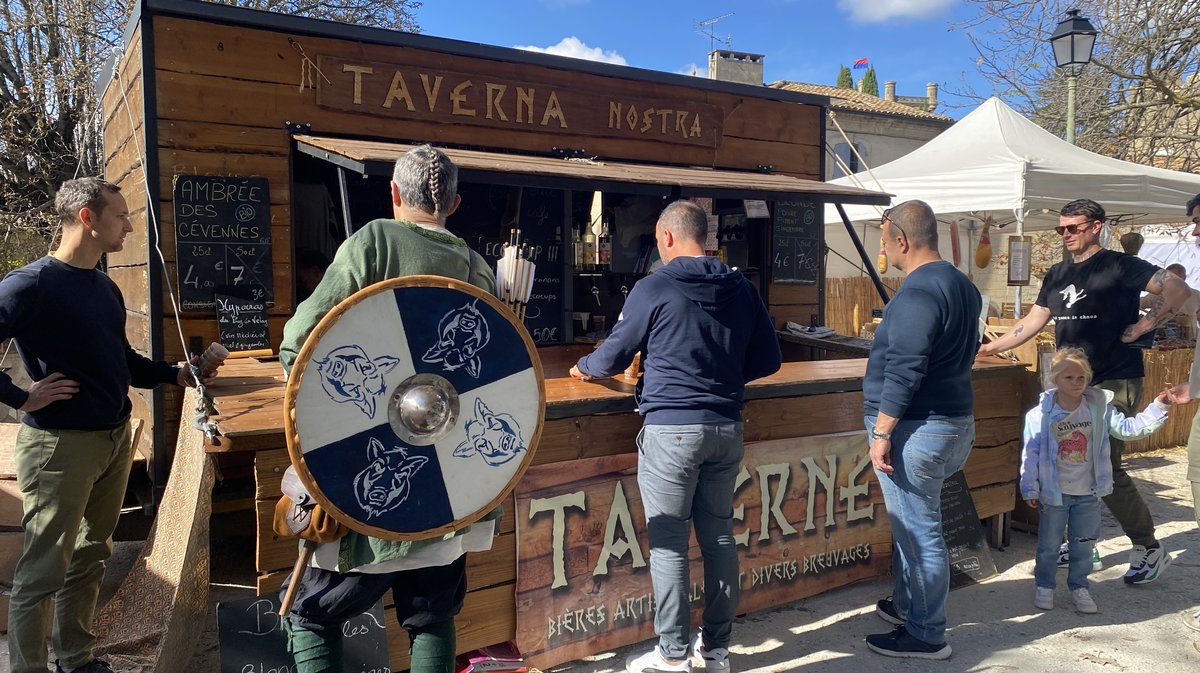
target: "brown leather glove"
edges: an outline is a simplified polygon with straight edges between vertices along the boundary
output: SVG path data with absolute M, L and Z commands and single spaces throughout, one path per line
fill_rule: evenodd
M 283 495 L 276 504 L 272 524 L 273 532 L 282 537 L 299 537 L 305 540 L 321 543 L 336 541 L 345 536 L 350 529 L 337 521 L 319 505 L 315 504 L 302 506 L 295 503 L 287 495 Z

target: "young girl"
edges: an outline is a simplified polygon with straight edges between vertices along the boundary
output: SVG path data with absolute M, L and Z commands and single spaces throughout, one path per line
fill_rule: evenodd
M 1109 436 L 1130 440 L 1144 437 L 1160 427 L 1166 420 L 1168 402 L 1164 391 L 1144 411 L 1132 418 L 1125 416 L 1111 404 L 1113 393 L 1088 385 L 1093 373 L 1084 352 L 1078 348 L 1062 348 L 1055 353 L 1050 364 L 1049 388 L 1041 395 L 1038 405 L 1026 414 L 1020 476 L 1020 493 L 1031 507 L 1038 506 L 1040 512 L 1035 571 L 1035 607 L 1045 610 L 1054 608 L 1055 576 L 1060 543 L 1067 532 L 1069 551 L 1068 585 L 1077 611 L 1094 614 L 1098 609 L 1089 592 L 1088 572 L 1092 569 L 1092 549 L 1100 529 L 1100 499 L 1113 491 Z

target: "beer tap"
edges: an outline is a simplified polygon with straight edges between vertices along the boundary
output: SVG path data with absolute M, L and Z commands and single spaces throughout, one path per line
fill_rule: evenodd
M 627 299 L 628 294 L 629 290 L 626 285 L 622 284 L 619 289 L 619 290 L 623 297 L 622 302 L 622 306 Z
M 597 306 L 601 308 L 602 304 L 600 298 L 600 291 L 593 281 L 590 291 L 595 299 Z

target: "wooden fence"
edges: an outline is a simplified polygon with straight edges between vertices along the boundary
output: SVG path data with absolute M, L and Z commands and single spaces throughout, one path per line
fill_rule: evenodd
M 825 300 L 825 325 L 844 335 L 858 336 L 861 325 L 871 320 L 871 310 L 883 308 L 883 304 L 871 279 L 866 276 L 843 278 L 827 278 Z M 884 278 L 883 282 L 888 288 L 890 297 L 899 287 L 903 278 Z
M 1145 378 L 1144 382 L 1143 405 L 1147 404 L 1162 390 L 1165 385 L 1186 382 L 1189 377 L 1193 353 L 1192 348 L 1152 349 L 1144 351 Z M 1187 443 L 1193 416 L 1200 405 L 1194 401 L 1184 405 L 1171 407 L 1165 425 L 1147 438 L 1126 443 L 1126 452 L 1146 451 L 1183 445 Z

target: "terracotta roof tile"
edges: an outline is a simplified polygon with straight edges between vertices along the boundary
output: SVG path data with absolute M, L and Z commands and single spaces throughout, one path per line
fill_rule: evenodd
M 840 88 L 833 86 L 787 81 L 777 81 L 767 86 L 790 91 L 825 96 L 831 98 L 831 108 L 842 109 L 942 121 L 953 122 L 952 118 L 881 98 L 852 89 Z

